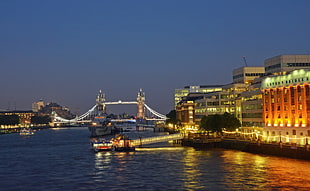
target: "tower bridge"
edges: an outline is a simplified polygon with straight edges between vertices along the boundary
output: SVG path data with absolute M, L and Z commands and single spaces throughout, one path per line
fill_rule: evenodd
M 90 109 L 85 113 L 79 116 L 77 116 L 73 119 L 67 119 L 60 117 L 54 110 L 52 113 L 53 121 L 56 123 L 80 123 L 91 122 L 91 118 L 95 116 L 98 117 L 104 116 L 106 113 L 106 107 L 109 105 L 120 105 L 118 104 L 127 105 L 125 104 L 137 105 L 137 119 L 148 120 L 164 121 L 168 118 L 166 116 L 157 112 L 148 106 L 145 102 L 145 93 L 140 89 L 137 95 L 137 97 L 136 101 L 122 101 L 122 100 L 106 102 L 105 93 L 104 95 L 100 89 L 99 93 L 96 98 L 96 104 Z

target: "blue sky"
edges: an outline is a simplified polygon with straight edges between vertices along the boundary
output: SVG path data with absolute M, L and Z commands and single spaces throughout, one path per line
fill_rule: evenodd
M 81 0 L 0 0 L 0 7 L 0 109 L 7 109 L 10 103 L 11 109 L 31 109 L 31 103 L 41 98 L 48 102 L 54 102 L 70 107 L 74 113 L 77 109 L 83 114 L 95 104 L 95 98 L 100 88 L 105 93 L 108 101 L 125 100 L 135 100 L 139 87 L 145 91 L 147 104 L 158 112 L 166 114 L 173 108 L 173 97 L 174 89 L 190 85 L 202 85 L 227 84 L 232 82 L 232 70 L 244 66 L 242 56 L 246 56 L 249 66 L 262 66 L 265 59 L 282 54 L 310 54 L 310 17 L 309 13 L 310 1 L 304 0 L 263 0 L 259 1 L 237 0 L 201 1 L 163 0 L 137 1 L 139 0 L 117 1 L 95 0 L 91 1 Z

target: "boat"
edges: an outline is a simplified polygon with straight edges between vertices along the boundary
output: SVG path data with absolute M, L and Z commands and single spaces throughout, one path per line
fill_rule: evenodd
M 111 149 L 115 151 L 134 151 L 135 149 L 135 147 L 132 140 L 125 134 L 118 134 L 111 140 L 113 144 L 113 145 Z
M 107 141 L 104 139 L 93 139 L 91 143 L 93 148 L 95 152 L 104 151 L 108 151 L 112 150 L 113 143 L 111 141 Z
M 102 117 L 95 117 L 92 122 L 92 124 L 93 125 L 89 126 L 90 135 L 92 137 L 98 137 L 108 135 L 116 134 L 122 132 L 136 131 L 137 130 L 136 125 L 136 121 L 133 119 L 113 119 L 107 118 L 104 116 L 100 116 Z
M 113 127 L 110 121 L 111 120 L 107 120 L 106 117 L 102 116 L 100 117 L 95 117 L 93 121 L 92 122 L 91 126 L 88 127 L 89 130 L 91 135 L 89 136 L 93 137 L 97 137 L 107 135 L 111 135 Z
M 137 129 L 136 124 L 136 120 L 134 119 L 114 119 L 112 120 L 111 120 L 113 125 L 117 130 L 118 128 L 121 132 L 125 132 L 136 131 Z
M 92 145 L 92 147 L 95 152 L 104 151 L 134 151 L 135 149 L 133 142 L 127 135 L 123 134 L 117 134 L 116 136 L 109 141 L 100 138 L 96 139 L 94 138 L 91 143 Z
M 20 135 L 24 136 L 33 135 L 34 133 L 34 131 L 32 129 L 28 128 L 24 128 L 20 130 Z

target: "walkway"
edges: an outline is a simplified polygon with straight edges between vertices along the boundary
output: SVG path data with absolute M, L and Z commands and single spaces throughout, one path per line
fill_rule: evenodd
M 184 138 L 184 135 L 179 133 L 178 134 L 162 135 L 163 136 L 150 137 L 137 139 L 133 140 L 134 145 L 138 146 L 139 145 L 151 144 L 155 143 L 166 142 L 175 140 L 179 140 Z

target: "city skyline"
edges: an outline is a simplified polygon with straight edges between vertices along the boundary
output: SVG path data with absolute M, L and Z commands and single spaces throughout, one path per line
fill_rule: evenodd
M 54 102 L 68 107 L 74 112 L 78 109 L 82 114 L 94 105 L 96 96 L 101 88 L 108 101 L 126 100 L 135 100 L 139 89 L 142 88 L 146 95 L 146 103 L 160 113 L 167 114 L 174 106 L 173 94 L 175 89 L 190 85 L 214 85 L 232 83 L 232 70 L 244 66 L 242 55 L 246 57 L 249 66 L 262 66 L 265 59 L 282 54 L 310 54 L 309 42 L 310 17 L 307 13 L 310 1 L 261 1 L 257 2 L 241 1 L 138 1 L 94 1 L 90 3 L 85 1 L 0 1 L 0 36 L 1 45 L 0 49 L 1 79 L 0 109 L 7 109 L 9 104 L 17 109 L 31 109 L 31 103 L 42 99 L 47 102 Z

